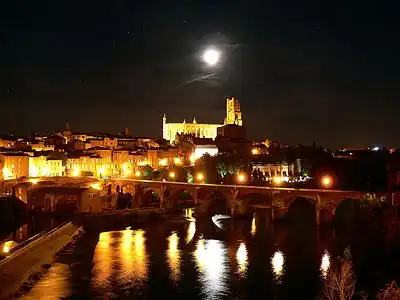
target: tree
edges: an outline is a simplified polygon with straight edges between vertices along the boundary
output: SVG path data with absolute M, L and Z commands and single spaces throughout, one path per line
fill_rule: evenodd
M 153 177 L 153 172 L 154 172 L 153 168 L 149 165 L 144 165 L 146 166 L 141 166 L 139 169 L 142 175 L 143 179 L 147 180 L 151 180 Z

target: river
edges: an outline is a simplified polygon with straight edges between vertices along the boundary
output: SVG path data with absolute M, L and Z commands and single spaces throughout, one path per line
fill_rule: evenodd
M 342 254 L 346 247 L 350 247 L 357 276 L 357 289 L 373 294 L 391 280 L 399 279 L 400 263 L 392 242 L 383 239 L 380 233 L 375 234 L 371 232 L 358 233 L 347 230 L 339 232 L 329 228 L 312 228 L 275 224 L 269 228 L 260 225 L 256 217 L 248 221 L 215 220 L 203 221 L 170 221 L 147 225 L 140 228 L 129 227 L 121 230 L 100 233 L 95 247 L 86 251 L 93 251 L 93 260 L 94 264 L 89 282 L 91 298 L 100 297 L 111 292 L 132 299 L 303 299 L 315 299 L 321 289 L 327 271 L 337 256 Z M 75 299 L 88 298 L 80 294 L 72 282 L 76 282 L 68 266 L 58 263 L 33 288 L 23 299 L 57 299 L 70 296 Z

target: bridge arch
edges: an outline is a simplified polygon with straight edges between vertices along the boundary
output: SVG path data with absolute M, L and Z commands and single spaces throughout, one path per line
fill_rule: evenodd
M 120 192 L 125 193 L 123 194 L 128 193 L 129 193 L 133 195 L 134 197 L 135 193 L 135 185 L 132 183 L 126 183 L 120 186 L 121 188 Z
M 271 195 L 267 195 L 263 193 L 259 193 L 255 192 L 253 193 L 248 193 L 244 195 L 241 195 L 240 198 L 242 201 L 242 213 L 245 215 L 251 216 L 255 213 L 256 209 L 257 206 L 272 207 L 273 203 L 273 200 Z
M 315 224 L 316 220 L 316 201 L 312 199 L 305 197 L 299 197 L 297 196 L 291 201 L 288 207 L 287 215 L 289 222 L 297 226 L 300 226 L 306 224 Z
M 161 207 L 161 198 L 162 200 L 161 190 L 156 188 L 146 188 L 142 190 L 140 202 L 140 207 Z
M 356 199 L 350 198 L 346 198 L 341 200 L 337 203 L 337 204 L 333 209 L 333 213 L 335 222 L 337 222 L 341 224 L 345 224 L 352 223 L 356 220 L 360 212 L 360 202 Z
M 209 215 L 221 214 L 226 215 L 230 215 L 231 213 L 231 206 L 232 202 L 229 195 L 223 192 L 217 191 L 213 191 L 211 192 L 206 194 L 202 196 L 202 211 L 208 214 Z
M 195 206 L 194 199 L 195 201 L 195 196 L 193 191 L 189 189 L 182 188 L 171 192 L 168 198 L 169 198 L 170 206 L 174 207 L 179 206 L 188 206 L 193 207 Z

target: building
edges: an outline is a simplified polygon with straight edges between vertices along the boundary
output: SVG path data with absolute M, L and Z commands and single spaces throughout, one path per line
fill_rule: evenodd
M 207 154 L 211 156 L 214 156 L 218 154 L 218 149 L 216 145 L 214 144 L 210 144 L 208 145 L 197 145 L 195 146 L 194 151 L 190 158 L 191 163 L 193 163 L 198 159 Z
M 113 175 L 115 171 L 112 163 L 111 158 L 103 158 L 97 155 L 98 154 L 93 155 L 89 154 L 83 154 L 73 155 L 71 154 L 66 161 L 66 175 L 71 176 L 92 175 L 101 178 L 105 176 Z
M 167 140 L 171 143 L 175 141 L 177 133 L 193 134 L 195 137 L 204 138 L 210 138 L 215 139 L 217 135 L 217 128 L 229 124 L 234 124 L 242 126 L 242 114 L 240 110 L 240 105 L 237 99 L 232 98 L 226 100 L 226 115 L 225 119 L 224 124 L 205 124 L 197 123 L 196 119 L 195 117 L 191 123 L 187 123 L 185 120 L 181 123 L 167 123 L 167 118 L 164 113 L 163 120 L 163 138 Z
M 32 149 L 32 150 L 37 151 L 54 151 L 55 147 L 54 145 L 47 144 L 43 142 L 37 142 L 35 143 L 31 143 L 30 145 Z
M 95 147 L 102 147 L 110 149 L 113 149 L 117 147 L 118 145 L 118 139 L 116 138 L 102 137 L 98 137 L 100 138 L 94 138 L 86 140 L 90 143 L 90 144 L 92 148 Z
M 29 210 L 45 212 L 58 212 L 81 213 L 89 213 L 100 212 L 102 209 L 102 203 L 99 190 L 91 188 L 71 187 L 45 187 L 32 190 L 28 198 L 28 208 Z
M 17 138 L 13 136 L 1 136 L 0 139 L 0 148 L 15 148 L 17 142 Z
M 40 155 L 38 156 L 33 156 L 29 157 L 29 177 L 35 177 L 58 176 L 63 176 L 64 172 L 64 169 L 63 164 L 61 159 L 57 159 L 47 158 L 46 156 Z
M 274 158 L 268 157 L 264 157 L 263 159 L 257 160 L 252 162 L 252 169 L 260 171 L 268 180 L 274 177 L 280 177 L 284 178 L 289 177 L 295 177 L 301 175 L 301 162 L 300 158 L 295 161 L 287 163 L 288 162 L 276 161 L 272 159 Z
M 52 158 L 48 157 L 46 163 L 47 161 L 47 166 L 49 170 L 49 176 L 53 177 L 54 176 L 64 176 L 65 170 L 65 168 L 63 164 L 63 160 L 61 159 Z
M 29 177 L 29 155 L 22 153 L 15 153 L 11 152 L 9 153 L 5 152 L 0 154 L 0 159 L 2 167 L 3 165 L 2 172 L 2 178 L 6 180 L 7 179 L 16 179 L 22 177 Z
M 233 125 L 243 126 L 242 115 L 242 114 L 239 101 L 233 97 L 231 99 L 227 99 L 226 110 L 226 116 L 225 120 L 224 125 L 228 125 L 235 124 Z

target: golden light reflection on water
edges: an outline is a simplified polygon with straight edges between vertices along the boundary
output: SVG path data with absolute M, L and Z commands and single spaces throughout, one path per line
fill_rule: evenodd
M 146 251 L 145 242 L 145 232 L 142 230 L 135 230 L 133 235 L 134 239 L 134 247 L 135 249 L 133 259 L 133 264 L 134 268 L 132 270 L 133 275 L 136 279 L 141 280 L 145 280 L 147 276 L 148 269 L 147 260 L 148 260 Z
M 186 243 L 189 243 L 193 238 L 195 234 L 196 230 L 196 223 L 194 222 L 190 222 L 190 225 L 189 223 L 186 239 Z
M 326 249 L 321 259 L 321 264 L 320 269 L 323 277 L 325 278 L 329 270 L 330 266 L 330 256 L 328 251 Z
M 179 242 L 179 238 L 178 234 L 175 232 L 168 237 L 168 242 L 167 257 L 170 270 L 171 279 L 177 282 L 180 278 L 180 270 L 181 254 L 179 249 L 178 248 Z
M 227 254 L 227 249 L 220 240 L 205 240 L 201 238 L 198 242 L 194 254 L 199 273 L 199 278 L 202 285 L 202 291 L 206 299 L 212 299 L 217 298 L 227 292 L 227 281 L 229 270 Z
M 120 244 L 121 255 L 122 263 L 122 269 L 124 274 L 130 274 L 134 267 L 134 257 L 132 249 L 133 247 L 133 231 L 129 229 L 127 229 L 122 232 L 122 241 Z
M 248 255 L 245 243 L 242 242 L 239 246 L 236 255 L 237 262 L 238 264 L 238 273 L 242 275 L 243 276 L 245 276 L 247 270 L 248 262 Z
M 99 236 L 99 240 L 95 250 L 94 257 L 95 264 L 94 268 L 97 272 L 96 281 L 99 285 L 104 285 L 107 279 L 111 272 L 112 266 L 112 262 L 111 258 L 112 250 L 110 245 L 112 241 L 112 232 L 102 232 Z
M 193 219 L 193 209 L 191 208 L 187 208 L 189 209 L 185 209 L 185 217 L 189 219 Z
M 67 264 L 55 263 L 44 276 L 41 280 L 38 281 L 28 293 L 20 299 L 28 300 L 32 299 L 33 300 L 39 299 L 43 300 L 64 299 L 68 298 L 71 293 L 71 283 L 70 285 L 71 270 Z
M 127 283 L 135 281 L 141 282 L 147 280 L 148 264 L 145 241 L 145 232 L 142 230 L 133 230 L 127 229 L 123 231 L 111 232 L 104 232 L 100 234 L 98 243 L 95 250 L 94 257 L 93 281 L 96 286 L 110 286 L 112 280 L 116 277 L 118 282 L 123 283 Z
M 284 254 L 280 251 L 279 250 L 275 252 L 271 259 L 272 270 L 273 270 L 276 279 L 279 279 L 283 272 L 284 263 L 285 257 L 284 259 Z
M 254 213 L 251 226 L 251 233 L 253 237 L 256 233 L 256 217 Z

